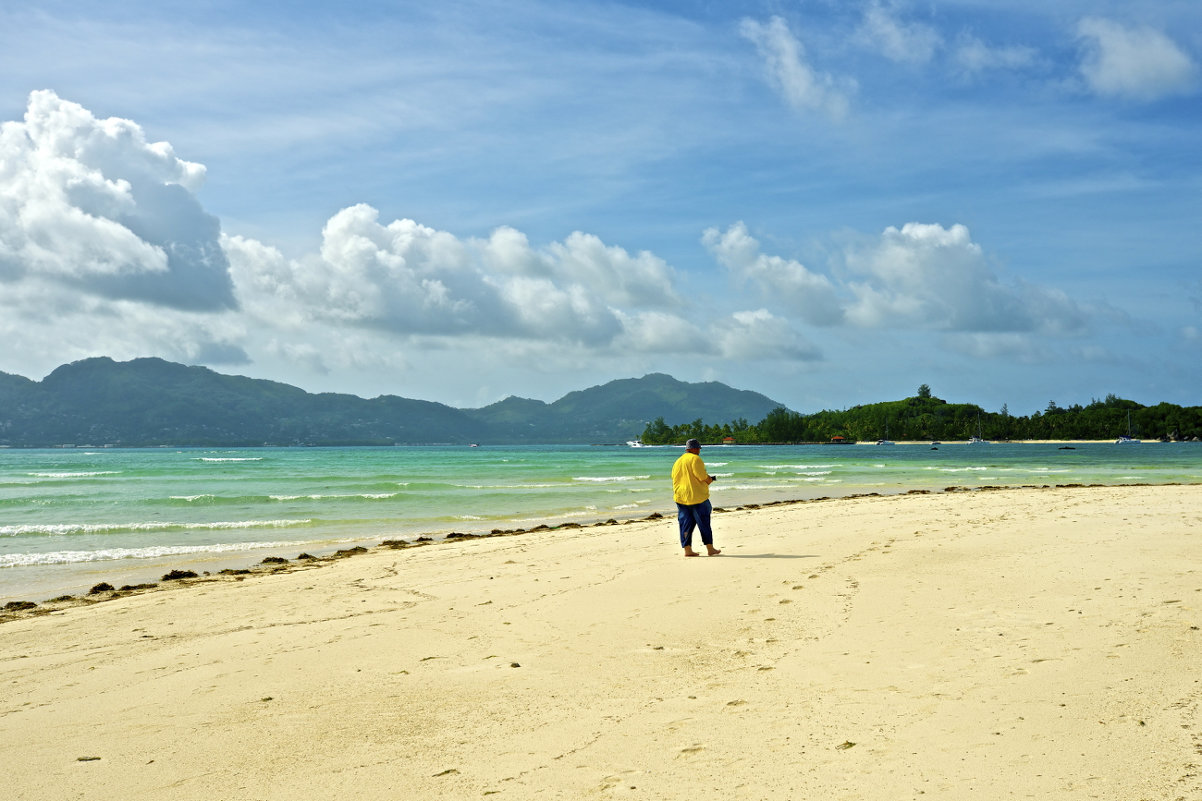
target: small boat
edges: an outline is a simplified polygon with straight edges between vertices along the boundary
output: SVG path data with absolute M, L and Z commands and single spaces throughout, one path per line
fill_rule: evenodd
M 1127 416 L 1127 434 L 1123 435 L 1120 435 L 1115 444 L 1140 444 L 1141 440 L 1133 437 L 1131 426 L 1130 412 L 1128 409 Z
M 895 443 L 888 438 L 888 425 L 887 420 L 885 423 L 884 438 L 876 441 L 876 445 L 894 445 Z
M 968 444 L 988 444 L 990 443 L 982 438 L 982 432 L 981 427 L 980 416 L 978 413 L 977 420 L 977 432 L 975 436 L 971 436 L 968 441 Z

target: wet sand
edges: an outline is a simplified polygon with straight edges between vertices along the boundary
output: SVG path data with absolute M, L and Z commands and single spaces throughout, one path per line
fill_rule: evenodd
M 157 799 L 800 798 L 856 799 L 1202 798 L 1202 486 L 1023 489 L 843 499 L 728 512 L 714 517 L 721 557 L 682 558 L 672 519 L 455 541 L 430 547 L 372 549 L 344 558 L 181 582 L 0 624 L 0 754 L 8 797 Z

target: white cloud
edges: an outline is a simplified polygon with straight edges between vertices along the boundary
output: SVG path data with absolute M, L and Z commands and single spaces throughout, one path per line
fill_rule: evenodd
M 930 26 L 914 22 L 907 23 L 900 20 L 878 2 L 872 2 L 867 7 L 860 27 L 857 32 L 857 38 L 866 45 L 878 50 L 890 60 L 901 63 L 922 64 L 929 62 L 942 44 L 942 38 L 936 30 Z
M 787 103 L 799 111 L 819 111 L 836 120 L 844 118 L 848 112 L 850 95 L 857 89 L 854 80 L 836 77 L 816 71 L 807 61 L 802 43 L 789 29 L 784 19 L 776 15 L 767 24 L 745 18 L 740 25 L 740 33 L 755 45 L 766 66 L 770 83 L 780 92 Z
M 729 318 L 718 321 L 714 327 L 718 349 L 723 358 L 741 361 L 748 361 L 760 359 L 784 359 L 796 361 L 815 361 L 821 358 L 820 350 L 800 336 L 785 319 L 776 316 L 764 309 L 735 312 Z
M 821 325 L 837 323 L 842 317 L 834 287 L 829 278 L 811 271 L 799 262 L 761 253 L 759 242 L 750 235 L 744 223 L 740 220 L 723 232 L 711 227 L 703 233 L 702 242 L 720 263 L 741 279 L 752 281 L 761 288 L 763 292 L 781 302 L 806 321 Z
M 972 241 L 968 229 L 959 223 L 947 229 L 937 224 L 906 223 L 901 229 L 889 226 L 875 243 L 848 251 L 844 260 L 849 273 L 847 286 L 854 298 L 845 311 L 850 322 L 863 327 L 895 327 L 958 331 L 993 332 L 1036 331 L 1059 334 L 1080 332 L 1085 324 L 1085 313 L 1062 292 L 1018 282 L 1006 286 L 990 269 L 981 247 Z
M 702 240 L 717 261 L 737 275 L 758 285 L 773 307 L 789 316 L 815 325 L 845 325 L 852 328 L 991 333 L 1038 333 L 1052 335 L 1076 335 L 1085 329 L 1088 314 L 1061 291 L 1017 281 L 1005 283 L 992 271 L 981 247 L 973 242 L 966 226 L 912 223 L 886 229 L 879 237 L 867 238 L 847 247 L 841 255 L 842 269 L 837 278 L 813 271 L 798 262 L 762 253 L 759 242 L 749 235 L 741 221 L 722 232 L 715 228 L 707 229 Z
M 787 319 L 776 316 L 764 309 L 748 311 L 737 311 L 727 315 L 697 322 L 679 316 L 658 311 L 641 312 L 625 320 L 625 330 L 615 350 L 636 353 L 693 354 L 743 361 L 763 361 L 781 359 L 800 361 L 813 361 L 821 358 L 821 353 L 816 347 L 795 331 Z
M 1010 363 L 1033 364 L 1047 363 L 1055 359 L 1055 355 L 1046 342 L 1036 335 L 1011 332 L 1007 333 L 962 333 L 950 334 L 943 339 L 948 349 L 962 353 L 975 360 L 986 362 L 1002 361 Z
M 232 365 L 247 363 L 247 328 L 235 313 L 205 314 L 178 311 L 136 301 L 113 300 L 86 293 L 65 291 L 62 286 L 41 282 L 27 281 L 0 286 L 0 336 L 6 363 L 2 369 L 31 377 L 41 375 L 60 364 L 100 354 L 121 360 L 153 355 L 180 362 Z
M 1167 35 L 1148 26 L 1126 27 L 1112 20 L 1091 17 L 1081 20 L 1077 30 L 1079 38 L 1085 42 L 1081 72 L 1091 90 L 1098 94 L 1136 100 L 1149 101 L 1172 95 L 1191 92 L 1195 88 L 1198 72 L 1197 64 Z
M 581 342 L 603 347 L 621 333 L 625 310 L 646 306 L 671 307 L 677 305 L 671 267 L 648 251 L 632 255 L 591 235 L 575 231 L 564 241 L 536 251 L 523 233 L 508 227 L 499 228 L 487 239 L 462 239 L 406 219 L 380 224 L 377 210 L 362 204 L 338 211 L 325 226 L 320 254 L 287 261 L 278 250 L 246 238 L 230 237 L 225 240 L 240 295 L 249 308 L 269 319 L 299 325 L 311 317 L 405 335 L 485 335 Z
M 954 62 L 963 73 L 973 75 L 994 70 L 1019 70 L 1033 66 L 1038 61 L 1038 52 L 1033 48 L 1021 45 L 999 46 L 992 46 L 971 35 L 964 34 L 957 39 L 953 54 Z
M 177 158 L 168 143 L 148 143 L 139 125 L 117 118 L 99 120 L 78 104 L 65 101 L 49 90 L 32 92 L 23 121 L 0 124 L 0 282 L 39 281 L 65 285 L 111 300 L 129 299 L 185 310 L 221 310 L 235 305 L 217 220 L 203 211 L 194 194 L 204 179 L 204 167 Z
M 618 342 L 617 350 L 644 353 L 684 353 L 697 354 L 712 353 L 716 350 L 711 336 L 705 332 L 699 324 L 675 314 L 652 310 L 624 316 L 624 331 Z
M 615 306 L 675 306 L 680 302 L 673 287 L 675 276 L 671 266 L 647 250 L 634 255 L 617 246 L 608 246 L 597 236 L 577 231 L 572 233 L 562 242 L 551 243 L 541 252 L 532 248 L 525 234 L 506 225 L 494 230 L 486 241 L 474 241 L 470 244 L 478 250 L 482 266 L 485 270 L 510 276 L 543 277 L 562 283 L 581 285 L 606 302 Z

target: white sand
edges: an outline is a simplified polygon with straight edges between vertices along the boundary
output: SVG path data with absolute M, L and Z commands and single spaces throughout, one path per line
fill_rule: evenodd
M 716 515 L 719 558 L 684 559 L 676 545 L 675 520 L 480 540 L 399 551 L 379 550 L 322 566 L 245 580 L 213 580 L 0 624 L 0 757 L 5 797 L 16 799 L 578 799 L 1202 799 L 1202 486 L 1017 490 L 838 500 Z

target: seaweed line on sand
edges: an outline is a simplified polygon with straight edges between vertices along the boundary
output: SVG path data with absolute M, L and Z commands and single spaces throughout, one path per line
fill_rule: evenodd
M 40 616 L 129 596 L 219 581 L 240 581 L 258 576 L 316 568 L 343 559 L 381 549 L 399 550 L 465 541 L 552 531 L 635 524 L 665 519 L 663 514 L 656 512 L 644 517 L 620 521 L 614 518 L 587 524 L 573 522 L 554 525 L 541 524 L 530 528 L 494 529 L 487 533 L 475 534 L 452 532 L 439 539 L 423 535 L 411 540 L 386 539 L 372 548 L 358 546 L 339 550 L 327 556 L 316 557 L 304 552 L 291 560 L 276 556 L 269 556 L 250 568 L 221 570 L 214 574 L 205 571 L 202 575 L 188 570 L 173 570 L 164 575 L 161 582 L 116 587 L 105 582 L 96 585 L 85 595 L 63 595 L 40 603 L 24 600 L 10 601 L 0 608 L 0 623 Z M 715 507 L 714 513 L 752 510 L 770 507 L 829 502 L 835 500 L 849 500 L 923 494 L 933 494 L 933 490 L 914 489 L 901 493 L 884 494 L 877 492 L 855 494 L 833 498 L 828 496 L 809 499 L 790 499 L 745 504 L 731 508 Z M 1124 484 L 1116 485 L 1090 484 L 1037 485 L 964 487 L 950 486 L 943 489 L 944 493 L 959 493 L 1029 489 L 1048 490 L 1151 485 Z

